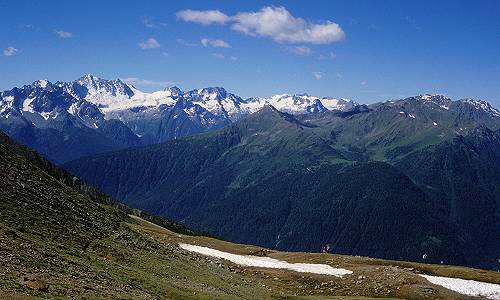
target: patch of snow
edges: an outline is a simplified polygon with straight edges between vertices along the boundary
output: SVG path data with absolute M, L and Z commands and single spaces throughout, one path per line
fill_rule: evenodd
M 33 113 L 34 111 L 31 105 L 32 102 L 34 101 L 35 97 L 31 98 L 28 98 L 24 100 L 23 105 L 22 111 L 28 112 L 32 112 Z
M 3 98 L 3 99 L 7 105 L 7 107 L 11 107 L 13 106 L 14 98 L 13 96 L 6 96 L 4 97 Z
M 357 104 L 353 101 L 349 99 L 343 98 L 338 99 L 329 97 L 324 97 L 319 100 L 322 104 L 325 107 L 329 110 L 339 110 L 344 111 L 352 108 Z
M 131 97 L 125 94 L 121 94 L 113 95 L 109 93 L 103 92 L 89 93 L 84 99 L 99 106 L 103 113 L 107 114 L 113 112 L 125 110 L 138 107 L 158 107 L 163 104 L 170 106 L 173 106 L 176 102 L 171 96 L 171 91 L 160 91 L 149 93 L 142 92 L 134 88 L 130 88 L 135 94 Z
M 475 297 L 485 297 L 489 299 L 500 300 L 500 285 L 498 284 L 486 283 L 473 280 L 466 280 L 462 279 L 445 277 L 425 275 L 419 275 L 425 278 L 430 282 L 434 284 L 439 285 L 443 287 L 464 295 Z
M 49 81 L 44 79 L 42 80 L 37 80 L 35 83 L 35 85 L 41 88 L 46 88 L 48 85 Z
M 355 107 L 357 103 L 348 99 L 342 98 L 339 99 L 331 97 L 325 97 L 321 98 L 316 96 L 312 96 L 305 94 L 294 95 L 284 94 L 278 94 L 268 98 L 258 98 L 248 99 L 246 103 L 240 106 L 243 107 L 251 107 L 248 112 L 251 113 L 255 112 L 263 107 L 264 105 L 269 104 L 276 108 L 277 110 L 293 114 L 300 114 L 325 111 L 330 110 L 330 111 L 335 110 L 346 111 Z
M 184 244 L 179 244 L 180 247 L 185 250 L 198 253 L 204 255 L 225 259 L 237 264 L 245 266 L 254 267 L 269 268 L 286 269 L 298 272 L 310 273 L 328 275 L 339 277 L 350 274 L 353 272 L 347 269 L 335 268 L 325 264 L 292 263 L 267 257 L 262 257 L 246 255 L 238 255 L 225 252 L 206 247 Z
M 435 126 L 439 125 L 435 122 L 433 122 L 433 125 Z
M 500 117 L 500 111 L 492 106 L 487 102 L 482 100 L 466 99 L 465 99 L 461 101 L 468 104 L 472 106 L 477 110 L 482 110 L 489 113 L 493 116 L 496 117 Z
M 70 106 L 67 110 L 67 112 L 71 114 L 72 115 L 76 115 L 78 112 L 78 104 L 79 103 L 75 102 L 70 105 Z
M 401 114 L 405 114 L 405 112 L 403 111 L 398 112 Z
M 46 120 L 48 120 L 51 114 L 50 112 L 41 112 L 40 115 Z
M 426 95 L 421 95 L 420 97 L 422 100 L 426 100 L 427 101 L 432 99 L 432 95 L 428 94 L 424 94 Z
M 411 114 L 409 114 L 409 117 L 415 119 L 415 116 Z

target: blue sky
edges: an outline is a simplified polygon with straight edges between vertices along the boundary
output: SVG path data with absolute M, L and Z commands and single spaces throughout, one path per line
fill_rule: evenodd
M 487 100 L 496 106 L 500 104 L 500 1 L 240 1 L 178 1 L 25 1 L 0 1 L 0 91 L 41 79 L 70 81 L 88 72 L 107 79 L 123 78 L 146 91 L 158 90 L 167 85 L 176 85 L 185 90 L 209 86 L 221 86 L 243 97 L 272 95 L 278 93 L 307 93 L 319 96 L 347 97 L 365 103 L 426 93 L 444 93 L 455 99 L 469 97 Z

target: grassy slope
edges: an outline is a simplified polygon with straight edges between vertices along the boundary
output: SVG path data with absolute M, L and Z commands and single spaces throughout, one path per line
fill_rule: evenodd
M 79 194 L 7 149 L 4 145 L 0 145 L 0 172 L 4 179 L 0 184 L 0 258 L 1 270 L 0 291 L 20 292 L 48 298 L 65 298 L 72 295 L 88 298 L 192 298 L 196 296 L 208 296 L 220 298 L 250 297 L 253 295 L 268 299 L 269 293 L 256 284 L 240 289 L 234 286 L 241 282 L 241 278 L 231 278 L 218 269 L 212 270 L 182 254 L 175 245 L 161 243 L 135 231 L 125 222 L 131 220 L 116 212 L 112 207 L 98 204 Z M 20 274 L 35 274 L 50 284 L 49 294 L 29 291 L 17 283 Z

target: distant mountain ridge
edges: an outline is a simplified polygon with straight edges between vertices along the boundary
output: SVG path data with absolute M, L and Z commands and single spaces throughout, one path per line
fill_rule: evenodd
M 349 114 L 360 110 L 377 109 L 382 103 L 365 106 L 345 98 L 319 97 L 302 94 L 295 95 L 281 94 L 266 98 L 252 98 L 244 99 L 220 87 L 210 87 L 183 92 L 177 87 L 169 87 L 157 92 L 145 93 L 119 79 L 113 80 L 102 79 L 89 74 L 74 81 L 52 83 L 46 80 L 38 80 L 29 85 L 5 91 L 0 93 L 0 129 L 19 142 L 28 145 L 53 161 L 61 163 L 89 155 L 141 145 L 154 144 L 223 127 L 260 110 L 268 103 L 280 111 L 296 115 L 312 115 L 330 113 L 342 113 Z M 383 102 L 385 106 L 397 107 L 403 103 L 409 109 L 417 102 L 433 109 L 436 114 L 449 115 L 460 110 L 464 119 L 483 119 L 491 117 L 500 118 L 500 111 L 484 101 L 469 99 L 454 101 L 442 95 L 422 95 L 400 100 Z M 401 111 L 406 117 L 415 118 L 415 113 Z

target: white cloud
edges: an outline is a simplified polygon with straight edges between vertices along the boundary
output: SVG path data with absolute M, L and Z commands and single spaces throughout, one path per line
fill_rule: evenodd
M 10 56 L 15 55 L 18 51 L 19 53 L 19 50 L 11 46 L 7 47 L 4 51 L 3 49 L 3 54 L 6 56 Z
M 186 9 L 188 10 L 183 10 L 176 13 L 177 18 L 189 22 L 193 22 L 198 23 L 204 25 L 209 25 L 215 23 L 219 24 L 223 24 L 231 18 L 218 10 L 211 10 L 201 11 Z
M 185 10 L 177 12 L 177 17 L 185 21 L 199 23 L 205 25 L 216 23 L 220 24 L 231 23 L 231 29 L 250 36 L 258 37 L 268 37 L 279 43 L 293 43 L 326 44 L 340 41 L 345 38 L 344 32 L 340 26 L 332 21 L 318 22 L 314 23 L 292 15 L 283 7 L 266 6 L 257 12 L 240 12 L 233 16 L 228 16 L 217 10 L 198 11 L 190 10 Z
M 189 42 L 179 38 L 178 40 L 177 38 L 177 42 L 181 45 L 188 47 L 194 47 L 198 46 L 198 44 Z
M 199 42 L 205 47 L 211 46 L 212 47 L 218 47 L 227 48 L 231 48 L 231 45 L 223 40 L 219 39 L 212 39 L 204 38 Z
M 167 52 L 163 52 L 163 54 L 162 52 L 163 56 L 168 57 L 171 55 Z
M 322 79 L 323 75 L 323 73 L 321 72 L 312 72 L 313 75 L 316 80 L 318 80 Z
M 305 56 L 309 55 L 313 52 L 309 47 L 303 46 L 289 46 L 284 48 L 289 52 L 299 55 Z
M 176 83 L 172 82 L 166 81 L 158 81 L 143 79 L 135 77 L 130 77 L 128 78 L 121 78 L 122 81 L 128 84 L 135 85 L 155 86 L 170 86 Z
M 233 61 L 239 60 L 238 59 L 238 57 L 232 56 L 230 56 L 229 59 Z
M 225 59 L 225 55 L 224 55 L 220 53 L 212 53 L 212 56 L 218 59 Z
M 155 38 L 149 38 L 139 43 L 139 47 L 142 49 L 149 49 L 160 48 L 161 45 L 159 43 Z
M 367 81 L 363 81 L 359 83 L 362 85 L 363 86 L 367 85 Z
M 286 42 L 297 43 L 325 44 L 339 41 L 343 39 L 345 35 L 343 31 L 338 24 L 330 21 L 319 23 L 313 23 L 293 16 L 283 7 L 272 7 L 268 6 L 263 8 L 257 12 L 247 12 L 239 13 L 233 17 L 234 22 L 231 28 L 236 31 L 252 36 L 263 36 L 272 38 L 275 41 L 281 43 Z
M 70 38 L 74 35 L 70 32 L 69 32 L 61 30 L 54 30 L 55 33 L 61 38 Z

